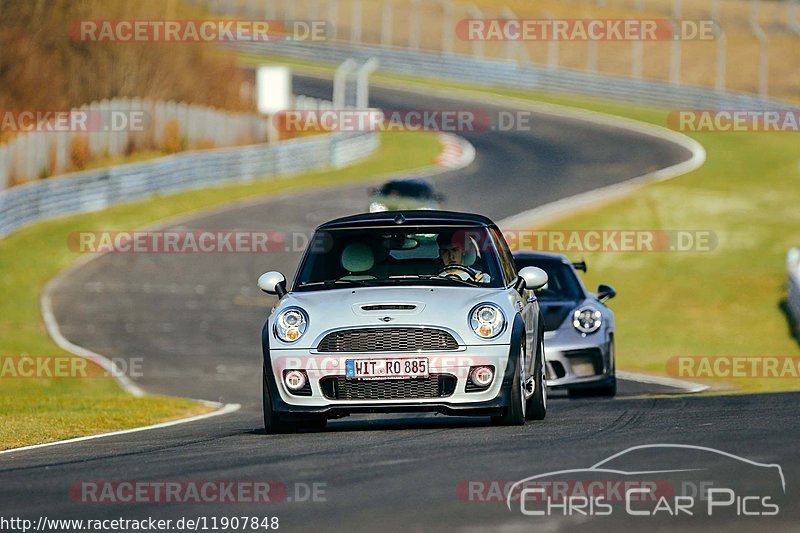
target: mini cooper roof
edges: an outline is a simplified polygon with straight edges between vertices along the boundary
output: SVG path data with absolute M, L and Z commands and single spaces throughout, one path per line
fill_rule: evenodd
M 404 210 L 402 211 L 388 211 L 353 215 L 333 220 L 319 226 L 317 230 L 370 227 L 377 227 L 411 225 L 436 226 L 497 227 L 490 219 L 481 215 L 449 211 L 431 210 Z

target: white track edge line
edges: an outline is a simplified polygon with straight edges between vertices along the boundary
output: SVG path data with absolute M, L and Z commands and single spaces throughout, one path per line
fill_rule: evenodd
M 57 345 L 68 352 L 91 361 L 100 366 L 113 377 L 124 390 L 136 397 L 145 396 L 145 392 L 121 371 L 113 361 L 102 355 L 75 344 L 64 337 L 53 312 L 50 294 L 54 287 L 66 274 L 83 266 L 92 260 L 106 253 L 95 255 L 88 255 L 79 259 L 60 272 L 45 285 L 40 296 L 40 307 L 47 332 Z M 217 407 L 216 411 L 209 413 L 147 426 L 27 446 L 0 451 L 0 455 L 4 454 L 85 441 L 148 430 L 164 428 L 231 413 L 240 409 L 240 404 L 222 404 L 205 400 L 194 400 L 208 406 Z M 419 174 L 432 175 L 451 171 L 466 167 L 474 160 L 476 153 L 474 146 L 462 137 L 449 134 L 441 134 L 439 138 L 443 151 L 447 139 L 460 143 L 463 155 L 458 159 L 458 166 L 446 168 L 436 165 L 421 169 Z M 417 172 L 412 169 L 408 171 L 398 171 L 396 175 L 406 175 Z M 229 209 L 234 208 L 239 204 L 225 206 Z M 203 211 L 201 216 L 206 216 L 210 213 Z M 186 221 L 191 217 L 185 217 Z
M 208 406 L 210 404 L 218 406 L 217 410 L 212 412 L 181 419 L 145 426 L 86 436 L 15 448 L 0 451 L 0 455 L 48 447 L 92 440 L 114 436 L 129 434 L 147 430 L 158 429 L 201 420 L 210 418 L 235 412 L 241 408 L 241 404 L 221 404 L 214 402 L 200 401 Z
M 708 390 L 710 386 L 689 381 L 672 378 L 642 374 L 619 370 L 615 373 L 619 378 L 627 381 L 631 381 L 648 384 L 654 384 L 674 388 L 681 389 L 688 393 L 698 393 Z

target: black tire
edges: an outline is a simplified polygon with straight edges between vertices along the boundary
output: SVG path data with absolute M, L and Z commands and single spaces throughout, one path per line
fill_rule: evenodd
M 264 420 L 264 429 L 267 434 L 277 434 L 289 432 L 291 428 L 286 422 L 281 420 L 278 414 L 274 412 L 272 408 L 271 397 L 268 389 L 266 372 L 263 372 L 262 391 L 263 416 Z
M 541 339 L 537 346 L 537 355 L 535 363 L 534 379 L 535 385 L 534 394 L 527 400 L 526 415 L 526 420 L 545 420 L 547 409 L 547 396 L 546 373 L 544 366 L 544 358 L 542 350 L 542 344 Z
M 526 403 L 523 396 L 521 373 L 524 372 L 525 350 L 525 342 L 523 338 L 521 345 L 518 363 L 514 371 L 511 387 L 510 402 L 503 415 L 492 417 L 493 424 L 507 426 L 524 425 L 526 417 L 525 412 Z
M 325 429 L 328 421 L 326 416 L 321 415 L 319 416 L 313 416 L 304 423 L 304 428 L 316 431 L 320 431 Z

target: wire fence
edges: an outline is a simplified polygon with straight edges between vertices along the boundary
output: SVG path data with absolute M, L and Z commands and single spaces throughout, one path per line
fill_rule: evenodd
M 148 161 L 76 173 L 34 182 L 0 191 L 0 237 L 31 223 L 54 217 L 103 209 L 117 203 L 143 199 L 159 194 L 167 194 L 185 190 L 227 183 L 244 183 L 265 177 L 277 178 L 305 171 L 344 166 L 371 154 L 379 147 L 379 135 L 376 131 L 319 135 L 274 143 L 180 153 Z M 305 100 L 304 105 L 314 105 L 319 102 Z
M 263 43 L 242 42 L 231 45 L 249 53 L 339 64 L 349 58 L 363 63 L 375 57 L 380 63 L 380 71 L 415 76 L 426 76 L 470 83 L 475 85 L 523 89 L 561 94 L 578 94 L 626 102 L 670 108 L 760 110 L 793 110 L 799 108 L 789 103 L 763 98 L 755 94 L 729 91 L 719 91 L 702 87 L 679 86 L 654 80 L 633 80 L 627 77 L 584 72 L 566 69 L 554 69 L 507 60 L 479 58 L 458 54 L 446 54 L 343 43 L 279 42 Z
M 269 131 L 267 118 L 256 114 L 237 113 L 201 106 L 182 103 L 123 98 L 116 98 L 92 103 L 63 113 L 32 111 L 18 111 L 8 117 L 21 131 L 12 140 L 0 146 L 0 189 L 16 184 L 73 170 L 80 170 L 97 157 L 113 158 L 144 150 L 157 150 L 172 153 L 189 149 L 225 147 L 265 142 Z
M 684 32 L 682 23 L 713 22 L 713 37 L 704 42 L 680 39 L 651 43 L 638 40 L 608 42 L 593 40 L 577 41 L 471 40 L 462 36 L 466 21 L 474 19 L 507 21 L 520 19 L 512 10 L 498 6 L 490 10 L 450 0 L 306 0 L 193 0 L 213 13 L 282 21 L 291 29 L 291 21 L 323 21 L 327 30 L 323 43 L 309 39 L 273 40 L 267 43 L 241 41 L 234 44 L 248 51 L 339 63 L 347 57 L 361 58 L 379 57 L 382 71 L 436 76 L 473 82 L 590 95 L 656 105 L 697 104 L 740 108 L 753 105 L 775 107 L 775 101 L 766 100 L 771 95 L 800 98 L 793 73 L 800 68 L 800 31 L 795 0 L 780 2 L 707 0 L 695 2 L 676 0 L 602 0 L 577 2 L 597 8 L 594 17 L 602 17 L 603 10 L 625 8 L 633 13 L 655 13 Z M 555 15 L 543 12 L 538 16 L 554 20 Z M 620 18 L 618 11 L 609 11 L 611 19 Z M 535 2 L 524 9 L 538 10 Z

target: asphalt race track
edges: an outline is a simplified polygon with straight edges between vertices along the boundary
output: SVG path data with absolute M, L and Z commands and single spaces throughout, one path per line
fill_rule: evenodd
M 796 479 L 800 479 L 797 410 L 798 394 L 698 397 L 665 394 L 673 390 L 623 381 L 618 398 L 611 400 L 553 398 L 546 420 L 519 427 L 492 427 L 485 418 L 448 418 L 440 416 L 360 416 L 330 422 L 326 431 L 287 435 L 265 435 L 262 429 L 260 328 L 274 300 L 257 290 L 255 280 L 264 270 L 282 270 L 290 279 L 299 257 L 299 250 L 262 254 L 120 254 L 103 256 L 72 272 L 53 295 L 54 312 L 64 335 L 72 342 L 108 356 L 143 359 L 142 376 L 135 381 L 148 392 L 239 403 L 242 409 L 230 415 L 158 430 L 4 455 L 0 459 L 0 514 L 17 516 L 63 518 L 278 516 L 283 530 L 555 530 L 673 527 L 701 531 L 711 526 L 735 530 L 797 530 Z M 463 494 L 470 481 L 511 482 L 540 473 L 588 467 L 628 447 L 656 443 L 676 443 L 716 448 L 759 463 L 780 464 L 787 483 L 777 516 L 740 517 L 734 508 L 703 516 L 639 518 L 616 509 L 612 516 L 528 516 L 500 501 L 484 502 Z M 691 154 L 674 144 L 619 129 L 568 119 L 536 115 L 531 131 L 488 131 L 463 134 L 477 149 L 477 160 L 467 169 L 435 177 L 437 187 L 447 195 L 449 208 L 480 212 L 498 220 L 556 199 L 623 180 L 685 160 Z M 306 233 L 329 218 L 366 210 L 368 198 L 365 185 L 291 194 L 192 218 L 176 226 L 187 229 L 251 229 Z M 286 497 L 273 504 L 155 503 L 77 503 L 69 488 L 85 480 L 272 481 L 286 486 Z M 739 496 L 775 491 L 771 469 L 747 468 L 722 456 L 708 456 L 702 465 L 717 480 L 732 478 Z M 386 89 L 373 89 L 371 104 L 390 109 L 474 109 L 475 105 Z M 653 471 L 666 462 L 678 467 L 687 454 L 672 448 L 655 458 L 646 454 L 629 458 L 626 471 Z M 329 81 L 297 77 L 294 92 L 330 98 Z M 310 502 L 304 488 L 316 483 L 325 493 Z M 481 106 L 492 114 L 498 108 Z

